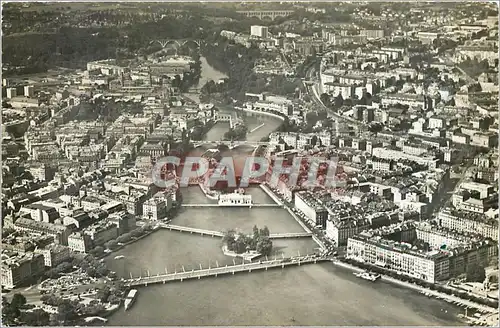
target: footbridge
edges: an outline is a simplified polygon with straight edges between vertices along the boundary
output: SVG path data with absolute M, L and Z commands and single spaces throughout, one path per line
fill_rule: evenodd
M 187 232 L 192 233 L 199 234 L 203 236 L 220 237 L 221 239 L 224 235 L 224 232 L 216 231 L 209 230 L 183 226 L 161 223 L 159 226 L 160 228 L 167 229 L 171 231 Z M 275 239 L 301 238 L 307 237 L 311 237 L 313 233 L 309 232 L 300 232 L 296 233 L 282 233 L 270 234 L 268 238 Z
M 291 15 L 296 11 L 290 10 L 264 10 L 260 11 L 237 11 L 237 13 L 241 14 L 247 17 L 255 17 L 260 19 L 261 20 L 273 20 L 279 17 L 286 17 Z
M 255 207 L 282 207 L 282 205 L 276 204 L 253 204 L 246 206 L 236 206 L 226 205 L 222 205 L 211 203 L 207 204 L 182 204 L 182 207 L 200 208 L 207 207 L 250 207 L 248 208 Z
M 218 267 L 205 269 L 203 269 L 200 264 L 200 270 L 196 270 L 170 273 L 165 270 L 165 274 L 159 274 L 155 276 L 151 276 L 128 279 L 124 281 L 125 285 L 129 287 L 140 286 L 147 286 L 148 284 L 165 283 L 175 281 L 181 281 L 189 279 L 200 279 L 203 277 L 216 277 L 220 275 L 231 274 L 242 272 L 249 272 L 261 270 L 267 270 L 271 268 L 282 268 L 307 264 L 314 264 L 320 262 L 328 261 L 327 257 L 320 257 L 313 253 L 313 255 L 276 260 L 270 260 L 240 264 L 238 265 Z
M 229 147 L 232 148 L 244 145 L 255 147 L 263 145 L 269 145 L 269 142 L 246 141 L 226 141 L 220 140 L 222 141 L 198 141 L 193 144 L 195 148 L 204 145 L 224 145 Z
M 159 227 L 173 231 L 188 232 L 192 233 L 201 234 L 202 236 L 221 237 L 221 239 L 224 235 L 224 233 L 218 231 L 214 231 L 189 227 L 175 225 L 167 224 L 160 224 Z

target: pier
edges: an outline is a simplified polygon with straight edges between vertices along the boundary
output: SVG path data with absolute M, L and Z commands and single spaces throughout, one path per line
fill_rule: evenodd
M 265 125 L 265 123 L 263 123 L 258 126 L 249 131 L 249 135 L 250 134 L 254 132 L 259 129 Z
M 200 270 L 196 270 L 171 273 L 159 274 L 155 276 L 151 276 L 135 278 L 125 280 L 125 285 L 129 287 L 140 286 L 147 286 L 148 284 L 163 283 L 175 281 L 181 281 L 189 279 L 200 279 L 203 277 L 217 277 L 218 275 L 233 274 L 241 272 L 246 272 L 251 273 L 252 271 L 265 270 L 272 268 L 282 268 L 306 264 L 314 264 L 319 262 L 328 261 L 328 259 L 323 257 L 318 257 L 315 255 L 293 258 L 246 263 L 238 265 L 219 267 L 204 269 L 200 266 Z
M 199 234 L 203 236 L 220 237 L 221 239 L 224 235 L 224 232 L 195 228 L 175 225 L 160 223 L 159 226 L 160 228 L 167 229 L 173 231 L 186 232 Z M 270 234 L 268 238 L 275 239 L 298 238 L 311 237 L 313 233 L 307 232 L 299 232 L 297 233 L 280 233 Z

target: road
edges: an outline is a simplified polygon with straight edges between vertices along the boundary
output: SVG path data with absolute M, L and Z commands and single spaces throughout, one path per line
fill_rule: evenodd
M 317 106 L 317 107 L 327 111 L 330 114 L 337 120 L 342 120 L 359 127 L 366 127 L 368 124 L 361 122 L 349 117 L 343 116 L 331 110 L 331 109 L 324 105 L 320 98 L 318 86 L 319 82 L 316 76 L 316 71 L 314 65 L 311 66 L 306 73 L 306 80 L 315 81 L 313 86 L 306 85 L 306 89 L 311 98 Z
M 9 301 L 13 296 L 14 294 L 18 293 L 23 295 L 26 299 L 28 304 L 39 303 L 42 295 L 40 288 L 39 290 L 39 285 L 34 285 L 27 288 L 25 287 L 13 289 L 7 293 L 3 293 L 2 296 L 6 297 Z M 59 290 L 52 293 L 61 296 L 67 296 L 72 294 L 75 295 L 79 293 L 82 293 L 90 289 L 97 288 L 102 288 L 110 284 L 103 281 L 79 286 L 77 286 L 74 290 L 61 292 Z

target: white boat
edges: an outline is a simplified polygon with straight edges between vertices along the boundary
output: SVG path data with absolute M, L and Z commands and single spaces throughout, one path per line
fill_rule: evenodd
M 116 260 L 125 258 L 125 256 L 123 255 L 117 255 L 119 256 L 115 256 L 114 259 Z
M 368 280 L 373 282 L 381 278 L 381 275 L 379 274 L 372 273 L 368 272 L 364 272 L 362 273 L 354 273 L 355 276 L 363 279 Z
M 124 303 L 125 310 L 127 310 L 131 307 L 135 300 L 137 296 L 138 291 L 135 289 L 131 289 L 133 290 L 130 290 L 124 302 Z

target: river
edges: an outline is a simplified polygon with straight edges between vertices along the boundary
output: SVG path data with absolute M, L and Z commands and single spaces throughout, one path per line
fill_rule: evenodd
M 329 263 L 310 265 L 212 278 L 141 287 L 136 304 L 127 312 L 121 309 L 110 317 L 108 324 L 115 326 L 130 325 L 348 325 L 461 325 L 457 317 L 459 309 L 443 301 L 431 299 L 416 292 L 398 287 L 382 281 L 373 283 L 358 279 L 348 270 L 336 267 Z M 203 268 L 210 266 L 232 264 L 234 259 L 222 254 L 220 238 L 204 237 L 192 234 L 160 230 L 151 235 L 119 251 L 106 259 L 108 266 L 119 275 L 126 278 L 185 270 L 198 269 L 201 263 Z M 303 231 L 299 224 L 282 208 L 249 208 L 184 208 L 174 220 L 174 224 L 220 231 L 236 228 L 244 232 L 251 232 L 253 226 L 268 226 L 271 233 L 297 232 Z M 312 252 L 317 246 L 311 237 L 298 239 L 273 241 L 273 256 L 291 256 Z M 279 119 L 257 115 L 244 118 L 249 130 L 264 123 L 263 127 L 248 135 L 246 139 L 257 141 L 266 136 L 282 123 Z M 211 203 L 197 186 L 182 189 L 184 203 Z M 220 140 L 230 126 L 220 122 L 207 133 L 204 140 Z M 202 58 L 202 81 L 220 79 L 223 74 L 207 67 L 206 59 Z M 247 189 L 256 203 L 272 203 L 271 199 L 259 187 Z M 238 147 L 223 154 L 243 157 L 253 150 L 248 147 Z M 115 255 L 125 255 L 122 260 L 113 260 Z M 200 147 L 192 153 L 200 153 L 205 149 Z

